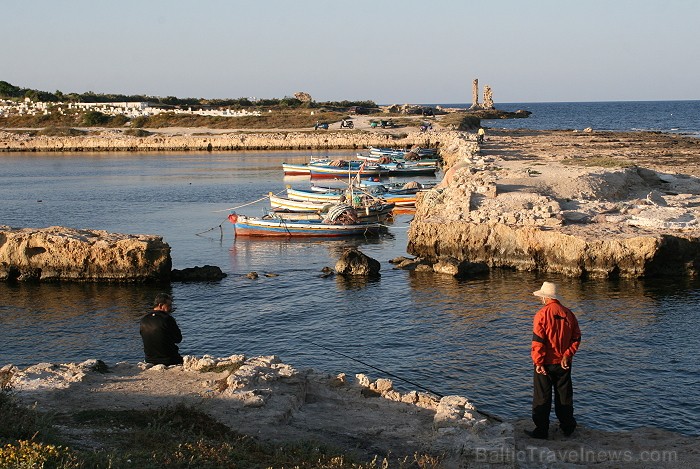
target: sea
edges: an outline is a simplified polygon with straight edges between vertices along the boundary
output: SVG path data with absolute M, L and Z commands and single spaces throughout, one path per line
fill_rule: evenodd
M 161 235 L 171 247 L 174 269 L 215 264 L 229 275 L 218 282 L 175 283 L 165 286 L 134 284 L 0 283 L 0 365 L 79 362 L 95 358 L 110 364 L 144 360 L 138 322 L 162 289 L 175 296 L 175 317 L 183 333 L 182 354 L 200 356 L 273 355 L 301 370 L 312 368 L 328 375 L 365 373 L 372 379 L 391 378 L 399 392 L 412 390 L 467 397 L 480 409 L 507 419 L 529 418 L 532 392 L 531 321 L 540 304 L 532 294 L 545 280 L 559 283 L 564 302 L 579 318 L 584 340 L 573 364 L 576 417 L 584 426 L 611 431 L 650 426 L 700 436 L 700 359 L 697 342 L 700 313 L 700 280 L 682 278 L 590 280 L 497 269 L 477 278 L 458 280 L 448 276 L 394 269 L 391 259 L 406 254 L 407 232 L 413 215 L 399 214 L 381 237 L 328 240 L 235 238 L 227 216 L 231 211 L 260 216 L 268 206 L 265 195 L 284 191 L 287 185 L 300 189 L 311 186 L 308 177 L 283 177 L 281 162 L 303 163 L 312 156 L 353 157 L 350 151 L 244 151 L 240 152 L 0 153 L 0 225 L 41 228 L 55 225 L 122 233 Z M 488 127 L 637 130 L 699 134 L 700 101 L 654 103 L 516 103 L 506 108 L 532 110 L 531 118 L 483 122 Z M 322 276 L 350 246 L 381 262 L 381 277 L 372 280 Z M 245 276 L 254 270 L 259 276 L 254 280 Z

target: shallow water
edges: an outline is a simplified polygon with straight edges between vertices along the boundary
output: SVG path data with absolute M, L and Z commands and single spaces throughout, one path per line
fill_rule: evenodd
M 532 317 L 539 305 L 531 293 L 545 280 L 537 274 L 495 271 L 483 277 L 461 282 L 449 277 L 394 270 L 388 260 L 405 253 L 409 215 L 399 215 L 386 236 L 376 239 L 320 240 L 280 240 L 234 239 L 226 210 L 283 190 L 285 184 L 308 187 L 308 178 L 283 178 L 280 163 L 307 161 L 310 152 L 247 152 L 243 153 L 53 154 L 0 154 L 0 223 L 20 227 L 66 226 L 129 233 L 161 234 L 171 246 L 175 269 L 213 263 L 230 275 L 220 282 L 171 285 L 177 308 L 174 314 L 184 334 L 182 354 L 225 356 L 237 353 L 275 355 L 299 368 L 311 367 L 331 373 L 366 373 L 375 379 L 384 374 L 327 349 L 335 350 L 413 382 L 394 381 L 401 390 L 416 389 L 416 384 L 440 393 L 465 395 L 483 409 L 507 418 L 528 417 L 531 387 L 530 341 Z M 611 430 L 650 425 L 700 435 L 697 387 L 700 371 L 696 342 L 700 285 L 697 281 L 590 281 L 549 276 L 561 285 L 566 304 L 577 313 L 583 333 L 583 344 L 573 366 L 577 416 L 584 425 Z M 160 289 L 145 285 L 0 284 L 0 362 L 24 366 L 39 362 L 64 362 L 98 358 L 108 362 L 143 359 L 137 321 Z M 380 280 L 347 282 L 340 278 L 320 278 L 320 269 L 333 264 L 347 246 L 356 246 L 383 264 Z M 238 209 L 249 216 L 263 213 L 264 201 Z M 250 271 L 280 274 L 252 281 L 244 277 Z

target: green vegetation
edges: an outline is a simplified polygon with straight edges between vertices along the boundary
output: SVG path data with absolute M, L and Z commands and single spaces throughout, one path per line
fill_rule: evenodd
M 3 389 L 0 393 L 0 413 L 3 423 L 0 427 L 0 468 L 55 468 L 59 469 L 116 468 L 280 468 L 377 469 L 386 467 L 409 468 L 440 468 L 440 459 L 429 455 L 391 456 L 392 460 L 376 458 L 371 461 L 361 462 L 339 450 L 308 441 L 286 444 L 270 444 L 232 430 L 195 407 L 182 404 L 153 410 L 89 410 L 55 415 L 51 418 L 19 403 L 9 388 L 9 376 L 0 376 Z M 80 435 L 80 447 L 62 442 L 59 428 L 72 428 L 71 435 Z
M 462 131 L 467 131 L 477 129 L 481 124 L 480 118 L 466 113 L 466 112 L 457 112 L 445 115 L 440 118 L 440 122 L 444 127 Z
M 359 106 L 367 108 L 376 108 L 377 104 L 370 100 L 355 101 L 305 102 L 293 97 L 262 99 L 252 102 L 249 98 L 221 99 L 189 98 L 179 98 L 172 96 L 160 97 L 145 95 L 101 94 L 90 91 L 82 93 L 64 93 L 58 90 L 54 93 L 18 87 L 5 81 L 0 81 L 0 99 L 22 99 L 26 97 L 36 101 L 55 102 L 73 102 L 96 103 L 125 102 L 147 102 L 158 105 L 175 106 L 202 106 L 229 107 L 233 109 L 256 108 L 316 108 L 320 107 L 343 108 L 348 108 L 352 106 Z
M 243 116 L 234 118 L 213 116 L 203 116 L 187 114 L 163 113 L 152 116 L 134 118 L 131 122 L 131 128 L 192 127 L 230 129 L 263 129 L 286 128 L 295 129 L 312 128 L 317 121 L 336 122 L 342 119 L 343 114 L 339 112 L 316 112 L 312 116 L 308 110 L 278 110 L 274 112 L 265 112 L 258 116 Z

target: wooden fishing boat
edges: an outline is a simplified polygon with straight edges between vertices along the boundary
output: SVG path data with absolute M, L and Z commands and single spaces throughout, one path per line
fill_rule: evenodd
M 322 212 L 328 210 L 328 208 L 338 201 L 334 201 L 318 202 L 294 200 L 274 195 L 273 193 L 269 193 L 268 195 L 272 209 L 285 209 L 290 211 L 303 212 Z
M 330 204 L 338 203 L 344 194 L 349 202 L 356 206 L 364 202 L 368 199 L 398 206 L 415 206 L 417 190 L 390 192 L 379 190 L 376 185 L 371 187 L 353 189 L 352 194 L 348 191 L 320 193 L 319 192 L 298 190 L 287 188 L 288 199 L 277 200 L 281 198 L 270 195 L 271 201 L 275 197 L 275 204 L 290 206 L 295 204 L 306 205 L 312 207 L 324 206 Z
M 437 149 L 431 148 L 400 149 L 384 148 L 374 147 L 370 147 L 369 151 L 370 155 L 385 156 L 404 157 L 406 153 L 412 152 L 416 154 L 420 157 L 431 157 L 437 155 Z
M 383 223 L 393 216 L 394 204 L 379 204 L 355 211 L 359 222 L 366 223 L 372 222 Z M 269 211 L 267 215 L 272 218 L 277 218 L 289 220 L 323 221 L 327 213 L 326 211 L 318 211 L 314 212 L 308 211 L 294 211 L 277 208 Z
M 291 220 L 269 217 L 249 217 L 233 213 L 229 216 L 229 220 L 234 226 L 234 232 L 236 236 L 247 237 L 334 237 L 363 236 L 376 236 L 387 230 L 381 223 L 362 223 L 347 225 L 337 224 L 329 224 L 315 221 L 299 220 Z
M 290 175 L 288 176 L 299 175 L 310 175 L 309 164 L 328 164 L 331 160 L 326 157 L 311 157 L 308 163 L 304 163 L 296 164 L 283 162 L 282 165 L 284 175 Z
M 414 163 L 410 163 L 389 163 L 380 165 L 386 172 L 382 174 L 389 177 L 398 176 L 422 176 L 435 175 L 438 169 L 437 165 L 421 165 Z
M 288 199 L 292 200 L 301 201 L 318 202 L 335 203 L 339 202 L 344 195 L 344 190 L 320 192 L 294 189 L 288 186 L 286 190 Z
M 421 158 L 417 160 L 406 160 L 402 157 L 395 157 L 380 155 L 357 153 L 356 158 L 361 161 L 367 161 L 368 163 L 381 165 L 387 163 L 405 163 L 410 162 L 418 165 L 429 166 L 436 166 L 440 161 L 436 158 Z
M 352 178 L 359 174 L 363 176 L 380 176 L 389 172 L 382 167 L 377 165 L 369 165 L 364 162 L 356 161 L 337 161 L 328 163 L 309 163 L 309 169 L 311 178 Z
M 282 163 L 282 167 L 283 169 L 284 175 L 305 175 L 309 176 L 310 172 L 308 164 L 298 164 Z

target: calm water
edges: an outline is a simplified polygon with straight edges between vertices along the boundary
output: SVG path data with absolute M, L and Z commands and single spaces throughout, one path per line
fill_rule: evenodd
M 485 120 L 481 123 L 487 127 L 516 129 L 521 128 L 539 130 L 568 129 L 582 130 L 589 127 L 595 130 L 631 131 L 639 130 L 681 133 L 700 137 L 700 101 L 650 101 L 547 103 L 494 103 L 497 109 L 508 111 L 523 109 L 532 112 L 531 116 L 525 119 L 493 120 Z M 447 106 L 470 107 L 464 104 L 446 105 Z
M 531 319 L 539 304 L 531 294 L 545 279 L 535 274 L 495 271 L 485 277 L 461 282 L 448 277 L 394 270 L 388 260 L 405 252 L 409 214 L 398 217 L 387 236 L 373 240 L 296 241 L 234 239 L 225 209 L 256 200 L 269 191 L 278 192 L 287 184 L 305 188 L 307 178 L 282 178 L 281 161 L 305 162 L 309 153 L 257 152 L 253 153 L 83 154 L 0 154 L 0 223 L 20 227 L 68 226 L 131 233 L 161 234 L 171 246 L 175 269 L 213 263 L 230 275 L 221 282 L 171 285 L 178 309 L 174 314 L 185 337 L 180 349 L 184 354 L 226 356 L 233 354 L 275 354 L 299 368 L 311 367 L 332 373 L 367 373 L 375 379 L 382 374 L 310 343 L 318 343 L 386 370 L 441 393 L 466 395 L 483 409 L 508 418 L 529 417 L 531 385 L 530 343 Z M 584 338 L 574 369 L 577 415 L 583 424 L 601 429 L 626 429 L 649 425 L 700 435 L 700 408 L 697 385 L 700 377 L 697 343 L 699 283 L 694 281 L 593 281 L 548 277 L 560 283 L 566 303 L 578 314 Z M 67 362 L 98 358 L 110 363 L 143 359 L 137 321 L 159 289 L 140 285 L 0 284 L 0 362 L 23 366 L 40 362 Z M 367 282 L 318 277 L 323 266 L 333 266 L 343 249 L 353 245 L 382 263 L 382 279 Z M 264 201 L 238 210 L 251 216 L 262 212 Z M 278 273 L 279 277 L 244 278 L 249 271 Z M 394 380 L 402 391 L 416 388 Z

